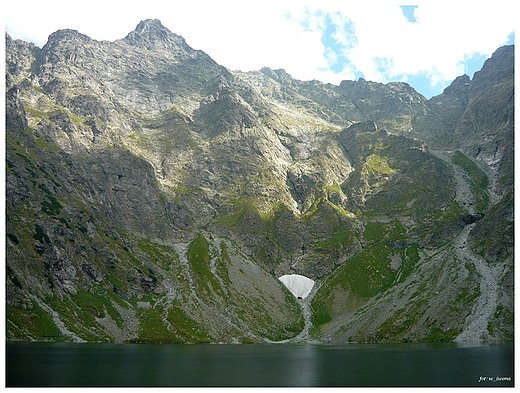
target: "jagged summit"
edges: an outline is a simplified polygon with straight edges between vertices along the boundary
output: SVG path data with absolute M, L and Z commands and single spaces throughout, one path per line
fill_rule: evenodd
M 274 70 L 268 67 L 262 67 L 260 71 L 260 72 L 281 83 L 287 83 L 291 84 L 294 79 L 289 73 L 287 73 L 285 69 L 278 69 Z
M 94 41 L 91 38 L 84 34 L 83 34 L 76 30 L 72 29 L 61 29 L 49 35 L 47 42 L 42 49 L 48 49 L 53 48 L 61 43 L 66 42 L 73 43 L 77 45 L 83 44 Z
M 514 80 L 514 45 L 507 45 L 499 48 L 494 52 L 492 56 L 485 61 L 480 71 L 475 72 L 472 81 L 471 87 L 472 93 L 477 95 L 482 93 L 488 88 L 501 83 Z
M 162 24 L 160 20 L 156 19 L 145 19 L 140 22 L 137 26 L 135 30 L 135 32 L 140 33 L 138 34 L 143 34 L 143 32 L 153 30 L 160 31 L 164 31 L 170 33 L 169 29 L 168 29 Z
M 449 96 L 465 95 L 467 93 L 470 82 L 470 77 L 466 74 L 458 77 L 448 86 L 443 90 L 443 94 Z M 432 97 L 432 102 L 435 102 L 435 97 Z
M 140 22 L 134 31 L 130 32 L 122 41 L 129 45 L 143 47 L 149 50 L 164 50 L 178 52 L 190 52 L 194 50 L 185 42 L 184 38 L 172 32 L 161 24 L 162 23 L 157 19 L 148 19 Z

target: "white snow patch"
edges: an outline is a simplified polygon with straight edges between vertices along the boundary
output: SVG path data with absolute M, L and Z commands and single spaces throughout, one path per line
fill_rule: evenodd
M 314 285 L 314 281 L 311 279 L 301 275 L 294 274 L 290 275 L 285 275 L 278 278 L 291 292 L 295 297 L 304 299 L 308 296 L 312 289 Z

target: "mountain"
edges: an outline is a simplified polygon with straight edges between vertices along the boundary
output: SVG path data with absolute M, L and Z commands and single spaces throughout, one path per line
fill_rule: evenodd
M 111 42 L 94 40 L 72 29 L 53 32 L 42 49 L 6 35 L 6 264 L 7 339 L 14 340 L 145 342 L 219 342 L 320 341 L 324 342 L 437 341 L 513 338 L 514 169 L 514 47 L 500 47 L 471 81 L 466 75 L 458 78 L 440 95 L 428 100 L 403 82 L 343 81 L 339 86 L 295 79 L 283 70 L 230 71 L 191 46 L 156 20 L 144 20 L 125 38 Z M 316 283 L 306 299 L 296 299 L 277 277 L 299 273 Z

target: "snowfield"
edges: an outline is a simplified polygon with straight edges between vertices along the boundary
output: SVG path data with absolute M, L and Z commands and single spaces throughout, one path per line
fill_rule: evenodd
M 294 274 L 290 275 L 285 275 L 278 278 L 291 292 L 295 297 L 304 299 L 308 296 L 312 289 L 314 285 L 314 281 L 311 279 L 301 275 Z

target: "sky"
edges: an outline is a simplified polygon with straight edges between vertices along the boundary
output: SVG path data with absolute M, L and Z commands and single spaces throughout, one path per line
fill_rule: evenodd
M 365 0 L 300 0 L 296 1 L 284 0 L 245 1 L 229 0 L 148 0 L 144 1 L 94 0 L 80 2 L 73 0 L 25 0 L 6 2 L 5 9 L 5 29 L 13 39 L 23 39 L 42 47 L 50 34 L 57 30 L 67 28 L 74 29 L 94 39 L 112 41 L 123 38 L 143 19 L 158 19 L 171 31 L 184 37 L 191 47 L 204 51 L 220 64 L 232 70 L 258 70 L 265 66 L 274 69 L 282 68 L 298 80 L 317 80 L 338 85 L 342 80 L 356 80 L 362 77 L 368 80 L 384 83 L 399 81 L 407 82 L 427 98 L 440 94 L 456 77 L 465 74 L 471 77 L 500 45 L 514 44 L 516 0 L 471 1 L 453 0 L 381 0 L 377 1 Z

